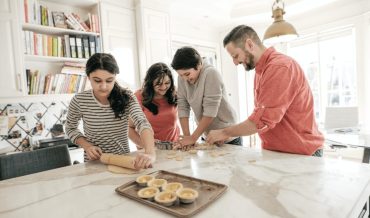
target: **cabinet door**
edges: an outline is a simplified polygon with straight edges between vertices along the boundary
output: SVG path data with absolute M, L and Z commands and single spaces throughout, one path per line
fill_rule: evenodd
M 168 13 L 147 8 L 139 4 L 136 9 L 138 37 L 139 55 L 141 78 L 145 78 L 146 71 L 151 65 L 157 62 L 163 62 L 170 65 L 171 59 L 171 50 L 170 27 L 170 18 Z
M 0 74 L 0 97 L 10 97 L 19 96 L 23 95 L 23 84 L 22 79 L 23 73 L 22 56 L 20 50 L 20 41 L 21 35 L 20 26 L 18 21 L 17 10 L 17 1 L 11 0 L 0 0 L 0 51 L 1 49 L 0 56 L 1 67 Z
M 110 53 L 116 57 L 120 70 L 120 74 L 117 75 L 117 79 L 120 84 L 131 88 L 132 89 L 136 89 L 140 86 L 139 81 L 138 54 L 137 53 L 136 29 L 135 20 L 135 15 L 133 10 L 120 7 L 116 5 L 111 5 L 103 2 L 100 6 L 101 13 L 102 33 L 104 52 Z

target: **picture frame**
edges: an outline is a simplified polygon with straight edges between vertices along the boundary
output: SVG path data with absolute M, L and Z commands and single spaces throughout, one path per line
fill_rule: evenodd
M 61 12 L 55 11 L 53 13 L 52 11 L 53 23 L 54 21 L 54 26 L 60 28 L 67 28 L 66 19 L 64 13 L 65 12 Z

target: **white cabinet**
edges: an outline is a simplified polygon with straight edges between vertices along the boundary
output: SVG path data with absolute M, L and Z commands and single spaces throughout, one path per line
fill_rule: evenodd
M 141 3 L 136 6 L 136 16 L 137 20 L 138 40 L 139 51 L 140 67 L 140 72 L 141 78 L 144 78 L 146 70 L 153 64 L 157 62 L 163 62 L 170 65 L 171 59 L 171 53 L 170 22 L 169 13 L 151 9 L 146 7 L 142 1 Z
M 117 79 L 119 84 L 130 87 L 131 89 L 135 89 L 140 86 L 139 77 L 138 56 L 137 51 L 136 30 L 135 13 L 133 9 L 126 8 L 122 6 L 109 4 L 109 3 L 102 2 L 100 5 L 102 26 L 104 52 L 110 53 L 116 57 L 120 70 L 120 74 L 117 75 Z
M 19 17 L 17 3 L 17 1 L 11 0 L 0 0 L 0 52 L 0 60 L 1 64 L 0 79 L 0 98 L 5 97 L 16 96 L 20 96 L 24 94 L 24 84 L 22 78 L 23 74 L 22 59 L 20 44 L 20 40 Z

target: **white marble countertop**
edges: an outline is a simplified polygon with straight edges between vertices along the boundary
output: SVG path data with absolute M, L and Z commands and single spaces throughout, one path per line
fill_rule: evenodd
M 262 150 L 263 151 L 237 146 L 224 146 L 229 153 L 223 156 L 212 157 L 210 151 L 200 151 L 195 155 L 186 154 L 181 162 L 167 158 L 168 151 L 157 151 L 158 159 L 154 167 L 142 173 L 144 174 L 159 170 L 165 170 L 216 182 L 226 184 L 228 189 L 221 197 L 199 213 L 194 217 L 275 217 L 287 218 L 300 217 L 314 218 L 329 217 L 337 218 L 344 217 L 357 217 L 370 196 L 370 165 L 323 158 L 286 154 Z M 41 217 L 59 217 L 63 218 L 82 217 L 94 218 L 111 217 L 170 217 L 170 215 L 117 194 L 115 188 L 134 179 L 139 175 L 131 175 L 113 174 L 107 171 L 106 166 L 96 161 L 57 169 L 7 180 L 0 181 L 0 217 L 12 218 Z

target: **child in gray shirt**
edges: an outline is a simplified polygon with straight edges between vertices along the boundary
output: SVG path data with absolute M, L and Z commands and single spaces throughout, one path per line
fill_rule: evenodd
M 188 47 L 182 47 L 176 51 L 171 66 L 175 69 L 179 76 L 178 81 L 178 109 L 180 122 L 184 137 L 179 142 L 178 147 L 185 147 L 193 145 L 203 133 L 207 135 L 210 130 L 222 129 L 233 125 L 237 123 L 236 113 L 228 102 L 225 88 L 220 74 L 213 66 L 203 63 L 200 55 L 194 48 Z M 195 115 L 197 126 L 194 132 L 190 135 L 189 124 L 190 107 L 192 109 Z M 230 138 L 224 143 L 240 145 L 242 144 L 241 137 L 236 138 Z

